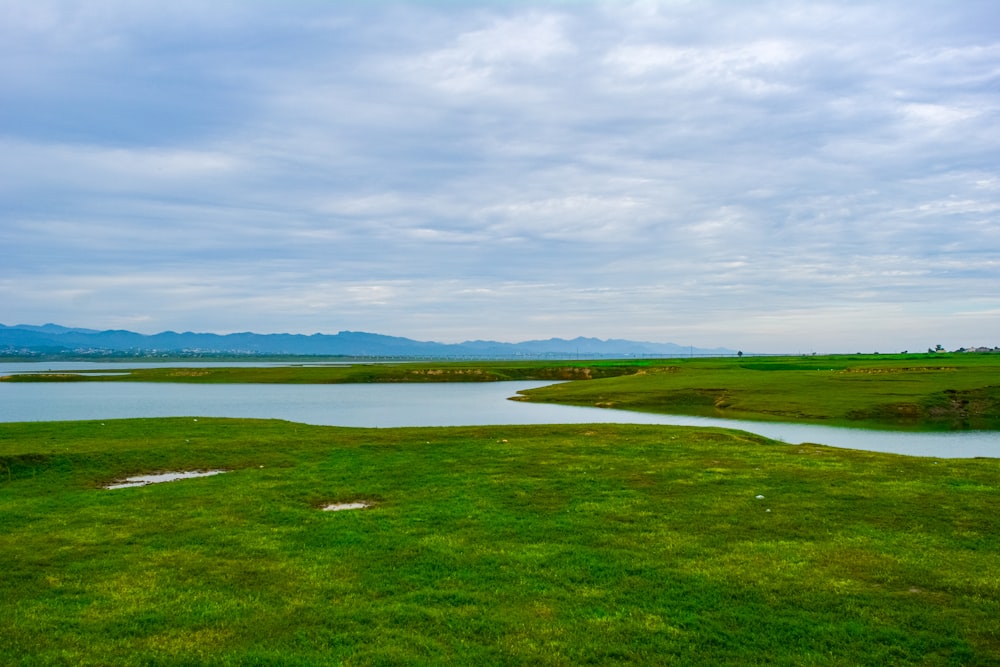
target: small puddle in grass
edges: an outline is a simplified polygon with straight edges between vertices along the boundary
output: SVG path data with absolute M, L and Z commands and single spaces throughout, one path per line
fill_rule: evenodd
M 350 503 L 338 503 L 326 505 L 321 508 L 324 511 L 337 511 L 361 509 L 369 508 L 371 506 L 369 503 L 361 502 L 352 502 Z
M 209 470 L 205 471 L 193 471 L 169 472 L 128 477 L 124 480 L 113 483 L 103 488 L 110 490 L 144 486 L 152 484 L 168 482 L 185 479 L 210 476 L 220 474 L 229 471 L 223 470 Z

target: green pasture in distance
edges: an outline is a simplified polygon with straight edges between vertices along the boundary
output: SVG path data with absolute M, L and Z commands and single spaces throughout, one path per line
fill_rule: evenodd
M 456 362 L 452 361 L 387 363 L 321 364 L 256 367 L 207 367 L 129 368 L 127 364 L 111 365 L 101 369 L 73 371 L 17 374 L 0 378 L 7 382 L 159 382 L 213 384 L 239 383 L 289 384 L 435 382 L 485 382 L 511 380 L 582 380 L 634 373 L 652 363 L 647 361 L 624 360 L 605 362 L 552 362 L 548 361 L 504 362 L 477 361 L 473 362 Z
M 550 380 L 564 383 L 523 392 L 523 400 L 699 416 L 910 430 L 1000 429 L 1000 354 L 949 353 L 945 354 L 858 355 L 684 359 L 643 359 L 587 361 L 555 361 L 435 362 L 314 366 L 131 369 L 109 368 L 122 374 L 102 375 L 103 371 L 26 374 L 0 378 L 6 381 L 57 381 L 246 383 L 453 382 L 457 381 Z
M 194 418 L 0 424 L 0 663 L 7 665 L 611 664 L 690 665 L 983 665 L 1000 663 L 1000 514 L 999 461 L 991 459 L 931 459 L 778 443 L 737 431 L 630 425 L 512 426 L 376 429 L 309 426 L 290 422 Z M 230 470 L 217 476 L 111 491 L 102 486 L 132 474 L 205 469 Z M 370 502 L 370 509 L 324 513 L 325 503 Z

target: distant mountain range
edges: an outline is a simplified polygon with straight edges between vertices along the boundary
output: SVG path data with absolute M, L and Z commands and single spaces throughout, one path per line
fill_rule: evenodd
M 290 355 L 313 356 L 433 358 L 606 358 L 644 356 L 674 357 L 736 354 L 733 350 L 718 348 L 709 349 L 666 343 L 641 342 L 617 339 L 577 338 L 569 340 L 557 338 L 512 343 L 478 340 L 453 344 L 419 341 L 406 338 L 361 332 L 343 331 L 336 334 L 264 334 L 250 333 L 218 334 L 166 331 L 151 336 L 124 330 L 98 330 L 64 327 L 53 323 L 40 326 L 28 325 L 0 326 L 0 355 L 101 357 L 116 356 L 217 356 L 222 355 L 273 356 Z

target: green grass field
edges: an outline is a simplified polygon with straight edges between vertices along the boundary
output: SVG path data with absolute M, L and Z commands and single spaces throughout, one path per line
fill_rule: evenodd
M 586 382 L 561 384 L 524 392 L 527 400 L 712 417 L 811 423 L 871 428 L 925 430 L 1000 429 L 1000 354 L 939 354 L 929 355 L 836 356 L 832 357 L 691 360 L 649 367 L 635 374 Z
M 672 427 L 600 425 L 387 429 L 320 427 L 273 421 L 177 418 L 140 420 L 0 424 L 0 663 L 7 665 L 360 665 L 427 664 L 1000 665 L 1000 461 L 931 459 L 781 444 L 739 432 Z M 113 491 L 101 487 L 130 474 L 211 468 L 231 470 L 218 476 Z M 326 502 L 370 501 L 371 509 L 323 513 Z

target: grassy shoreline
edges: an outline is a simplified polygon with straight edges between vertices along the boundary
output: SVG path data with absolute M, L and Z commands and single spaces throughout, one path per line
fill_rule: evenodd
M 250 420 L 177 418 L 0 425 L 0 629 L 3 664 L 577 664 L 581 663 L 859 665 L 996 664 L 1000 659 L 1000 580 L 994 568 L 1000 544 L 1000 461 L 916 458 L 783 443 L 723 429 L 609 425 L 357 429 Z M 101 485 L 131 474 L 204 468 L 228 468 L 225 475 L 108 492 Z M 317 510 L 326 502 L 373 501 L 370 510 L 330 513 Z
M 525 400 L 697 416 L 912 431 L 1000 430 L 1000 355 L 961 355 L 943 355 L 859 357 L 855 356 L 794 358 L 740 361 L 701 360 L 691 363 L 645 369 L 634 375 L 612 378 L 591 383 L 570 383 L 524 391 Z
M 594 361 L 456 362 L 311 366 L 127 369 L 121 366 L 91 371 L 21 374 L 0 378 L 7 382 L 125 382 L 226 383 L 367 383 L 482 382 L 509 380 L 553 380 L 561 383 L 522 392 L 521 400 L 661 413 L 765 421 L 778 421 L 895 430 L 1000 430 L 1000 354 L 908 354 L 904 355 L 849 355 L 797 357 L 611 360 Z

